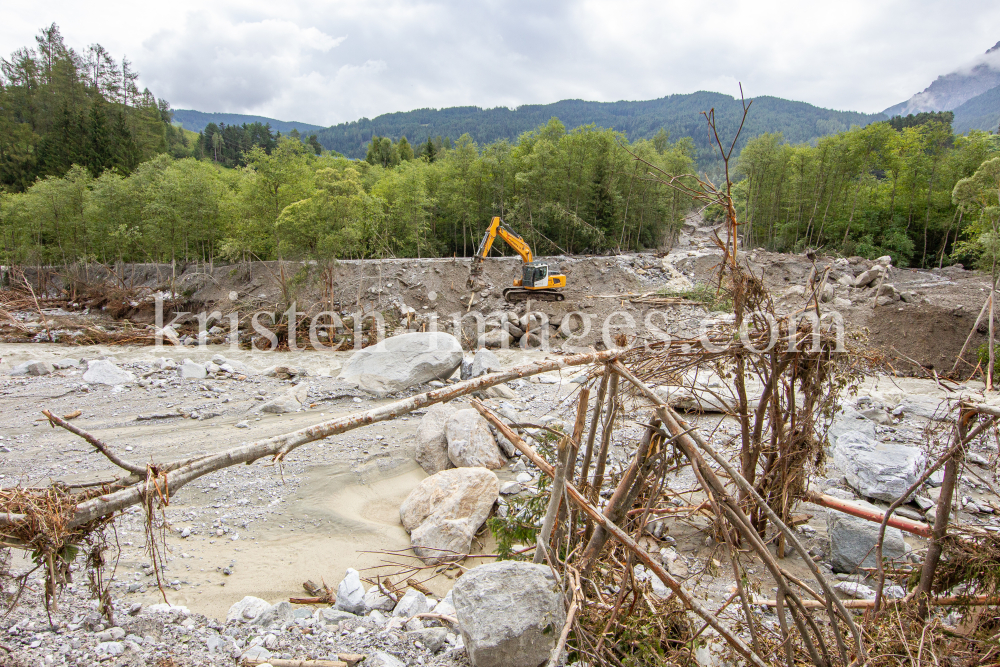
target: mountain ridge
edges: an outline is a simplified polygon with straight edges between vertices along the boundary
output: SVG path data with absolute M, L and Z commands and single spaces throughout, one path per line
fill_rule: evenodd
M 210 123 L 234 125 L 250 124 L 256 122 L 270 125 L 272 129 L 284 133 L 290 132 L 294 129 L 298 129 L 301 134 L 312 133 L 325 127 L 296 121 L 284 121 L 263 116 L 220 112 L 206 112 L 189 109 L 173 109 L 173 121 L 188 130 L 195 132 L 201 132 Z
M 928 111 L 950 111 L 1000 85 L 1000 41 L 970 63 L 953 71 L 938 77 L 926 88 L 905 101 L 887 108 L 883 113 L 888 116 L 915 114 Z

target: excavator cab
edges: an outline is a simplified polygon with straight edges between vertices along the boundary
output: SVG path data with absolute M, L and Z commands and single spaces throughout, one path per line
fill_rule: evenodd
M 531 262 L 523 265 L 522 270 L 522 274 L 521 287 L 532 288 L 537 285 L 540 287 L 548 287 L 548 265 L 541 262 Z

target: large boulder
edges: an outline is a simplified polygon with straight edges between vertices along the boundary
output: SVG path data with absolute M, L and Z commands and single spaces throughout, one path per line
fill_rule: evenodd
M 848 431 L 838 436 L 834 450 L 834 465 L 843 472 L 848 484 L 862 496 L 890 502 L 897 500 L 918 479 L 925 467 L 926 459 L 922 450 L 914 447 L 875 441 L 865 433 L 858 431 Z
M 879 529 L 879 525 L 870 521 L 839 512 L 829 511 L 827 515 L 827 525 L 830 544 L 830 563 L 835 572 L 853 573 L 860 568 L 872 568 L 877 567 L 875 552 Z M 898 528 L 887 527 L 883 544 L 883 559 L 900 559 L 906 555 L 906 548 L 902 533 Z M 881 511 L 874 506 L 861 500 L 858 504 L 874 511 Z
M 486 420 L 474 409 L 469 408 L 457 411 L 448 418 L 445 425 L 445 435 L 447 440 L 449 460 L 457 467 L 483 467 L 493 470 L 502 468 L 506 463 Z
M 88 362 L 88 369 L 83 375 L 84 382 L 96 384 L 115 385 L 120 385 L 127 384 L 135 380 L 135 376 L 131 373 L 121 369 L 111 361 L 107 360 L 93 360 Z
M 437 564 L 454 558 L 456 554 L 467 554 L 471 548 L 472 539 L 489 514 L 499 495 L 499 481 L 495 473 L 484 468 L 453 468 L 439 472 L 425 479 L 411 492 L 400 508 L 401 522 L 410 535 L 414 552 L 428 564 Z
M 416 332 L 387 338 L 376 345 L 357 351 L 347 362 L 341 371 L 340 378 L 365 390 L 380 396 L 436 379 L 447 379 L 461 365 L 463 354 L 460 342 L 454 336 L 440 332 Z
M 458 623 L 470 661 L 474 667 L 537 667 L 547 660 L 566 621 L 566 611 L 558 582 L 549 567 L 514 561 L 503 561 L 475 567 L 464 574 L 454 586 L 453 597 Z
M 833 456 L 835 446 L 839 437 L 851 431 L 859 431 L 873 442 L 876 438 L 876 423 L 858 411 L 846 406 L 835 414 L 826 433 L 828 447 L 826 451 L 828 456 Z
M 444 403 L 440 403 L 430 406 L 418 425 L 416 435 L 416 461 L 428 474 L 432 475 L 443 470 L 453 467 L 448 452 L 448 442 L 445 432 L 447 420 L 459 410 L 455 407 Z

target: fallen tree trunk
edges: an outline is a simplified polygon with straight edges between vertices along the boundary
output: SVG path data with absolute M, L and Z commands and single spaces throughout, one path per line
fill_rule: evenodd
M 289 433 L 254 442 L 201 458 L 176 468 L 170 463 L 160 466 L 151 463 L 146 469 L 146 476 L 127 488 L 87 500 L 78 504 L 66 526 L 76 527 L 142 502 L 148 493 L 161 494 L 168 500 L 170 493 L 205 475 L 230 466 L 250 463 L 269 456 L 278 461 L 295 449 L 308 443 L 370 424 L 388 420 L 430 405 L 447 401 L 512 380 L 564 368 L 611 361 L 620 353 L 617 349 L 608 351 L 574 355 L 555 360 L 548 360 L 521 365 L 393 402 L 367 411 L 344 416 Z M 15 525 L 28 519 L 25 514 L 0 514 L 0 527 Z

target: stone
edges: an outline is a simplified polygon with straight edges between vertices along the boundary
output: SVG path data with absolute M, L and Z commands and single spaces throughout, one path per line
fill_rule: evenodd
M 946 420 L 952 417 L 953 412 L 947 399 L 940 399 L 929 396 L 913 395 L 907 395 L 900 403 L 897 408 L 903 413 L 909 416 L 915 416 L 938 421 Z
M 864 497 L 893 502 L 901 496 L 919 478 L 927 462 L 924 453 L 918 448 L 889 443 L 876 442 L 860 431 L 849 431 L 838 436 L 834 451 L 834 465 L 844 473 L 848 484 Z
M 462 346 L 454 336 L 440 332 L 415 332 L 387 338 L 376 345 L 357 351 L 345 364 L 340 375 L 340 379 L 379 396 L 398 391 L 436 379 L 448 379 L 460 365 L 463 357 Z
M 500 495 L 513 495 L 519 493 L 523 490 L 521 483 L 514 481 L 508 481 L 503 484 L 500 488 Z
M 125 648 L 123 642 L 102 642 L 97 645 L 96 649 L 97 653 L 112 655 L 121 655 L 124 651 Z
M 273 399 L 262 404 L 260 410 L 267 413 L 278 414 L 291 413 L 300 410 L 307 399 L 308 391 L 308 386 L 305 384 L 299 384 L 292 387 L 285 393 Z
M 346 611 L 353 614 L 362 614 L 366 612 L 365 598 L 366 592 L 361 583 L 358 571 L 352 568 L 348 568 L 345 577 L 340 583 L 337 590 L 335 608 L 342 611 Z
M 459 410 L 451 404 L 439 403 L 430 406 L 418 425 L 416 433 L 416 461 L 429 476 L 453 466 L 448 454 L 448 442 L 445 432 L 445 426 L 448 419 Z
M 262 613 L 271 607 L 270 603 L 260 598 L 252 596 L 247 596 L 231 606 L 227 614 L 226 621 L 251 621 L 255 619 Z
M 474 409 L 469 408 L 457 411 L 448 418 L 445 425 L 445 433 L 448 445 L 448 455 L 451 463 L 458 467 L 483 467 L 493 470 L 503 467 L 505 462 L 487 421 Z
M 447 594 L 436 604 L 432 610 L 432 613 L 448 616 L 454 616 L 456 612 L 453 600 L 453 591 L 449 590 Z
M 243 429 L 247 429 L 251 427 L 250 426 L 249 421 L 245 420 L 241 420 L 243 421 L 238 422 L 235 424 L 235 428 Z
M 351 613 L 331 608 L 323 608 L 319 610 L 319 619 L 323 624 L 330 625 L 337 625 L 341 622 L 347 620 L 355 620 L 359 617 Z
M 857 288 L 867 287 L 876 281 L 883 275 L 885 268 L 877 264 L 870 269 L 860 274 L 855 280 L 854 286 Z
M 441 471 L 425 479 L 411 492 L 400 508 L 401 523 L 410 534 L 414 552 L 428 564 L 437 564 L 454 558 L 456 554 L 468 554 L 471 547 L 473 537 L 488 516 L 493 505 L 499 497 L 499 480 L 494 472 L 484 468 L 466 467 Z
M 457 581 L 453 590 L 456 615 L 464 644 L 473 667 L 537 667 L 547 660 L 566 620 L 564 601 L 557 581 L 549 567 L 514 561 L 501 561 L 472 568 Z
M 859 431 L 873 441 L 876 439 L 876 424 L 860 412 L 846 406 L 835 414 L 831 423 L 827 430 L 827 440 L 830 445 L 828 452 L 831 456 L 838 437 L 850 431 Z
M 55 369 L 63 370 L 67 369 L 74 368 L 80 365 L 80 361 L 78 359 L 70 358 L 65 358 L 63 359 L 56 360 L 52 363 Z
M 251 662 L 251 664 L 265 661 L 271 657 L 271 652 L 262 646 L 260 644 L 249 648 L 242 652 L 240 656 L 241 661 Z
M 405 633 L 410 640 L 420 641 L 431 653 L 436 653 L 445 643 L 448 632 L 443 628 L 438 627 L 434 628 L 429 628 Z
M 707 388 L 696 384 L 695 388 L 675 386 L 662 386 L 655 389 L 657 395 L 669 405 L 678 410 L 695 413 L 733 413 L 736 409 L 736 398 L 726 395 L 726 390 L 721 388 Z
M 392 599 L 382 593 L 376 585 L 369 588 L 364 597 L 365 608 L 371 610 L 391 612 L 394 607 L 394 603 Z
M 55 371 L 52 363 L 42 361 L 29 362 L 26 368 L 27 375 L 36 376 L 41 376 L 50 374 Z
M 369 667 L 406 667 L 406 663 L 392 655 L 384 651 L 375 651 L 373 655 L 364 662 Z
M 107 360 L 93 360 L 88 362 L 88 366 L 87 370 L 83 375 L 83 381 L 88 383 L 110 385 L 121 385 L 130 383 L 135 380 L 135 376 L 131 373 L 121 369 L 111 361 Z
M 498 357 L 491 351 L 484 348 L 477 350 L 473 359 L 470 370 L 470 377 L 475 378 L 502 369 L 502 365 Z
M 841 581 L 834 585 L 834 589 L 852 598 L 868 600 L 874 600 L 876 596 L 875 590 L 865 584 L 849 581 Z
M 282 601 L 270 607 L 259 615 L 252 623 L 265 628 L 275 625 L 280 625 L 284 623 L 293 621 L 294 617 L 290 603 L 286 601 Z
M 427 598 L 422 592 L 410 588 L 406 592 L 396 605 L 392 612 L 392 616 L 401 618 L 408 619 L 418 614 L 427 613 L 430 609 Z
M 185 359 L 178 369 L 178 375 L 183 379 L 203 379 L 207 377 L 208 373 L 205 366 L 197 363 L 189 359 Z
M 468 357 L 464 357 L 461 363 L 460 378 L 462 381 L 470 379 L 471 377 L 472 359 Z
M 827 515 L 827 525 L 830 544 L 830 564 L 835 572 L 853 573 L 859 568 L 876 568 L 875 551 L 879 529 L 879 524 L 839 512 L 829 511 Z M 887 527 L 883 544 L 883 557 L 887 559 L 903 559 L 906 554 L 906 548 L 901 531 L 893 527 Z M 880 511 L 873 505 L 862 501 L 855 503 L 875 511 Z
M 497 348 L 509 349 L 515 338 L 506 330 L 498 328 L 485 333 L 479 336 L 477 343 L 479 348 L 484 348 L 499 349 Z

